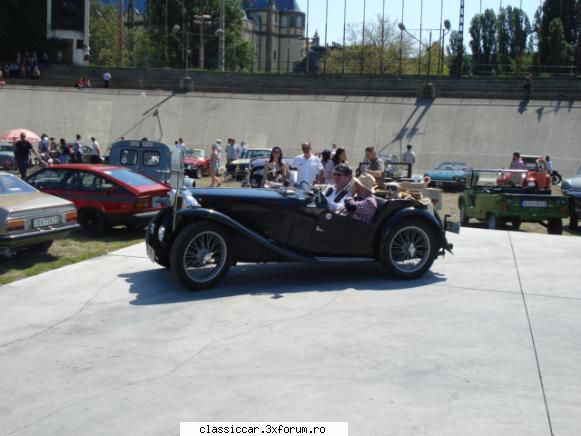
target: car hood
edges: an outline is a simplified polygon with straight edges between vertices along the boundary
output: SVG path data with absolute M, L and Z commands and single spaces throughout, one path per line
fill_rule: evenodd
M 184 159 L 184 163 L 190 163 L 188 164 L 198 163 L 198 162 L 206 160 L 205 158 L 193 157 L 185 157 Z
M 2 195 L 0 210 L 10 213 L 43 209 L 55 207 L 69 206 L 74 207 L 73 203 L 69 201 L 52 195 L 39 192 L 34 192 L 30 193 L 27 193 L 15 195 Z
M 251 160 L 251 159 L 246 158 L 244 159 L 238 159 L 231 162 L 232 165 L 249 165 Z
M 451 179 L 454 177 L 465 177 L 466 173 L 465 171 L 459 171 L 461 170 L 456 171 L 452 170 L 441 170 L 433 169 L 426 172 L 426 174 L 432 178 L 444 178 Z
M 577 176 L 579 177 L 574 177 L 566 180 L 572 190 L 580 190 L 581 192 L 581 176 Z

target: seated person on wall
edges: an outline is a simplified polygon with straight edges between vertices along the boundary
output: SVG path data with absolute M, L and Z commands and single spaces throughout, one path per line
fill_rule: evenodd
M 326 188 L 324 192 L 327 202 L 327 208 L 331 211 L 338 214 L 344 212 L 345 207 L 344 200 L 352 195 L 350 193 L 353 183 L 352 170 L 348 164 L 339 164 L 334 169 L 332 175 L 333 183 Z
M 365 160 L 368 164 L 366 169 L 366 173 L 374 177 L 378 187 L 382 188 L 385 186 L 384 177 L 385 166 L 384 161 L 377 156 L 377 152 L 373 146 L 365 148 Z
M 378 205 L 373 193 L 375 188 L 375 180 L 370 174 L 364 174 L 357 178 L 353 179 L 353 189 L 356 195 L 345 200 L 345 214 L 355 219 L 367 224 L 371 223 L 377 211 Z

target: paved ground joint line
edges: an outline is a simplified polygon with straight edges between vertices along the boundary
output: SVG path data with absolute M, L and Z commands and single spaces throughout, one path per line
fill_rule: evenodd
M 539 380 L 546 412 L 550 435 L 554 436 L 554 434 L 551 417 L 542 374 L 538 352 L 536 344 L 529 311 L 527 302 L 523 287 L 519 268 L 513 243 L 510 232 L 507 232 L 508 237 L 512 252 L 518 281 L 525 312 L 528 324 L 531 339 L 536 363 Z

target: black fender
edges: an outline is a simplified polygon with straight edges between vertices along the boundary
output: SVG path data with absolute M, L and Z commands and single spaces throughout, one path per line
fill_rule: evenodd
M 291 261 L 317 263 L 318 261 L 314 258 L 302 255 L 281 247 L 273 243 L 264 237 L 233 219 L 223 213 L 208 209 L 202 208 L 191 208 L 178 211 L 178 231 L 183 227 L 193 222 L 203 220 L 218 223 L 244 236 L 249 238 L 269 250 L 278 255 Z M 178 233 L 174 231 L 174 235 Z
M 437 236 L 439 244 L 440 244 L 439 249 L 447 249 L 449 247 L 441 221 L 425 209 L 419 209 L 412 207 L 405 207 L 407 208 L 400 209 L 396 212 L 385 219 L 379 226 L 380 231 L 381 233 L 378 241 L 382 241 L 398 223 L 405 219 L 415 219 L 420 220 L 428 224 L 434 231 Z

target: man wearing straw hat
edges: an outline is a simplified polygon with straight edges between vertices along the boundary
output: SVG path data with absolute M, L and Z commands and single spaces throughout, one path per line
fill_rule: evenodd
M 352 191 L 355 195 L 355 197 L 351 197 L 345 200 L 345 210 L 347 215 L 352 217 L 365 223 L 371 223 L 377 211 L 377 202 L 373 194 L 375 187 L 375 178 L 369 174 L 364 173 L 358 178 L 353 178 L 353 184 Z

